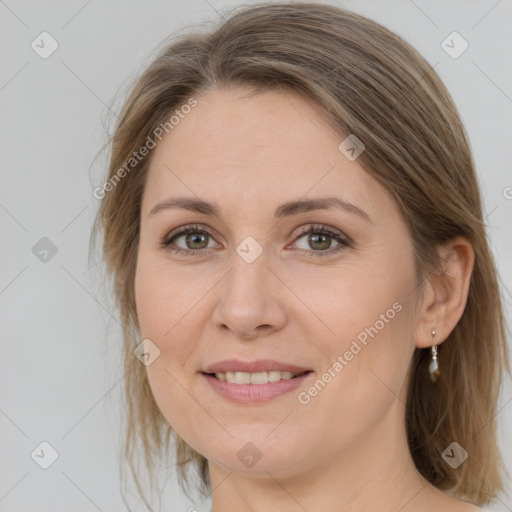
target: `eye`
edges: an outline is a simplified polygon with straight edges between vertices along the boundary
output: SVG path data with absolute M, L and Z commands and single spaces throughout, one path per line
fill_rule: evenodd
M 205 250 L 211 248 L 209 244 L 213 239 L 209 233 L 198 226 L 183 226 L 164 238 L 160 243 L 162 247 L 166 248 L 176 253 L 185 253 L 193 255 L 199 254 Z
M 314 256 L 321 256 L 334 253 L 352 245 L 350 239 L 339 232 L 333 230 L 325 226 L 310 226 L 301 227 L 295 235 L 295 240 L 294 244 L 300 249 L 308 252 Z M 210 244 L 215 241 L 209 232 L 196 225 L 192 226 L 191 225 L 181 227 L 164 237 L 160 242 L 161 246 L 175 253 L 179 253 L 189 255 L 196 255 L 205 254 L 206 250 L 214 247 Z M 304 239 L 300 248 L 301 239 Z M 333 240 L 335 244 L 333 249 Z
M 304 238 L 302 247 L 299 246 L 300 249 L 308 251 L 312 254 L 320 256 L 337 252 L 351 245 L 350 240 L 340 233 L 325 226 L 306 226 L 300 230 L 296 238 L 295 246 Z M 336 244 L 333 248 L 333 240 Z

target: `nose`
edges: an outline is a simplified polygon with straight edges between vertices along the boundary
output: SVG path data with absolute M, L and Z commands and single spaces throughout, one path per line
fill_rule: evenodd
M 287 322 L 287 314 L 282 298 L 282 285 L 267 265 L 266 259 L 261 257 L 249 264 L 236 254 L 232 269 L 216 289 L 218 299 L 214 309 L 212 318 L 215 326 L 221 329 L 231 331 L 234 336 L 248 340 L 269 335 L 282 329 Z

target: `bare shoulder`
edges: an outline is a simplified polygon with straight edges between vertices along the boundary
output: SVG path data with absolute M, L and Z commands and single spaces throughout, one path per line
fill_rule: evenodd
M 417 502 L 415 503 L 411 502 L 411 512 L 419 510 L 433 512 L 491 512 L 487 507 L 480 507 L 468 501 L 455 497 L 430 485 L 425 488 L 423 496 L 424 500 L 422 503 Z
M 448 510 L 455 512 L 485 512 L 489 509 L 481 508 L 471 503 L 458 499 L 454 499 L 454 501 L 450 507 L 452 507 Z
M 450 496 L 445 495 L 445 499 L 444 502 L 439 510 L 450 512 L 490 512 L 485 508 L 481 508 L 469 502 Z

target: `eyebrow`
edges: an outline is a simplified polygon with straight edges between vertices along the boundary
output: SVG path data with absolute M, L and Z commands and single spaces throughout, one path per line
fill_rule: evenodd
M 373 223 L 370 217 L 364 210 L 353 204 L 335 197 L 327 197 L 313 199 L 292 201 L 284 203 L 275 210 L 274 217 L 279 219 L 296 214 L 317 210 L 325 210 L 335 208 L 358 216 L 370 223 Z M 175 198 L 169 198 L 156 204 L 149 213 L 150 217 L 160 211 L 175 208 L 180 208 L 207 215 L 219 216 L 220 212 L 219 208 L 213 204 L 198 198 L 186 197 L 179 197 Z

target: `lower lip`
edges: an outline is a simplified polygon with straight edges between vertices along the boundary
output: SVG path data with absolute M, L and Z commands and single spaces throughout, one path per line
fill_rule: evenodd
M 259 403 L 266 402 L 278 396 L 285 394 L 298 388 L 312 372 L 309 372 L 300 376 L 291 379 L 274 382 L 270 382 L 266 384 L 235 384 L 222 381 L 211 375 L 202 373 L 202 375 L 210 385 L 217 393 L 226 398 L 237 403 Z

